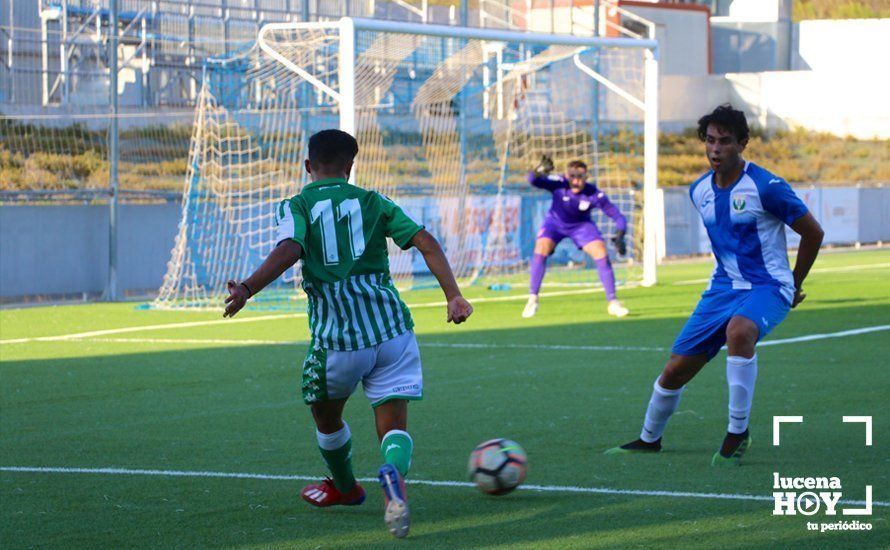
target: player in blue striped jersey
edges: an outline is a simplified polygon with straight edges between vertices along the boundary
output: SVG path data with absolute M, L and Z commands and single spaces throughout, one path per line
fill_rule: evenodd
M 663 432 L 671 415 L 677 408 L 683 388 L 726 343 L 728 349 L 726 373 L 729 392 L 728 429 L 722 447 L 712 456 L 712 465 L 736 465 L 751 443 L 748 427 L 757 373 L 756 344 L 780 323 L 790 310 L 805 299 L 801 286 L 817 256 L 824 235 L 820 225 L 783 179 L 740 157 L 748 142 L 749 131 L 744 114 L 726 105 L 699 119 L 698 134 L 704 143 L 711 169 L 690 186 L 690 196 L 706 227 L 715 261 L 715 267 L 709 286 L 673 345 L 671 356 L 654 386 L 639 440 L 608 450 L 609 454 L 660 451 Z M 789 265 L 785 235 L 786 225 L 801 236 L 796 262 L 793 271 Z

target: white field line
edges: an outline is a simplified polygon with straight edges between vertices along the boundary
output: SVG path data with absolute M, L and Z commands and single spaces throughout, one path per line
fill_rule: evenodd
M 118 334 L 155 330 L 159 330 L 185 328 L 223 324 L 244 323 L 305 317 L 307 313 L 265 315 L 233 319 L 221 319 L 152 325 L 136 326 L 50 336 L 0 340 L 0 344 L 16 344 L 34 342 L 47 342 L 71 340 Z M 540 297 L 555 297 L 588 294 L 602 292 L 603 288 L 586 288 L 574 290 L 540 293 Z M 523 301 L 528 299 L 527 294 L 505 296 L 472 298 L 472 303 L 500 302 L 509 301 Z M 408 308 L 415 309 L 437 307 L 444 307 L 448 303 L 444 301 L 407 304 Z M 638 284 L 631 284 L 623 288 L 637 288 Z
M 874 264 L 867 264 L 848 266 L 831 267 L 811 269 L 809 274 L 820 273 L 830 273 L 854 271 L 858 271 L 870 269 L 890 268 L 890 263 L 876 263 Z M 707 278 L 683 280 L 672 283 L 675 286 L 694 285 L 708 282 L 712 279 L 708 276 Z
M 175 477 L 243 479 L 285 481 L 317 481 L 319 476 L 200 471 L 156 470 L 117 468 L 28 467 L 13 466 L 11 467 L 0 467 L 0 471 L 8 472 L 55 474 L 85 474 Z M 682 491 L 618 489 L 611 488 L 525 484 L 518 488 L 522 490 L 563 493 L 576 493 L 685 498 L 762 501 L 771 502 L 775 500 L 772 496 L 760 495 L 690 492 Z M 474 484 L 467 482 L 408 479 L 407 484 L 444 487 L 473 488 Z M 839 500 L 840 503 L 850 505 L 865 505 L 866 501 L 848 500 Z M 872 501 L 872 505 L 885 507 L 890 506 L 890 502 Z M 376 483 L 378 478 L 357 478 L 361 482 Z
M 890 330 L 890 325 L 877 325 L 879 326 L 866 327 L 831 333 L 815 334 L 789 338 L 773 340 L 768 340 L 757 344 L 758 347 L 778 345 L 827 339 L 844 337 L 883 331 Z
M 151 325 L 135 326 L 68 334 L 53 336 L 0 340 L 0 344 L 7 344 L 33 342 L 59 341 L 88 338 L 100 336 L 155 330 L 196 327 L 226 323 L 243 323 L 301 317 L 306 316 L 305 312 L 304 313 L 285 314 L 267 315 L 234 319 L 225 319 L 185 322 Z
M 660 347 L 575 345 L 513 344 L 472 343 L 424 342 L 419 342 L 420 347 L 467 349 L 525 349 L 558 350 L 601 351 L 653 351 L 664 352 L 667 348 Z M 78 342 L 109 343 L 183 344 L 210 345 L 309 345 L 309 341 L 255 340 L 207 339 L 166 339 L 144 338 L 90 338 L 73 340 Z
M 53 336 L 24 338 L 0 340 L 0 345 L 36 342 L 60 341 L 153 330 L 175 329 L 231 323 L 243 323 L 305 317 L 306 313 L 267 315 L 233 319 L 222 319 L 127 327 Z M 830 268 L 813 269 L 810 273 L 820 273 L 850 271 L 878 268 L 890 267 L 890 263 L 880 263 Z M 602 287 L 540 293 L 540 297 L 556 297 L 589 294 L 603 292 Z M 479 303 L 513 301 L 520 301 L 528 299 L 526 294 L 504 296 L 473 298 L 472 303 Z M 443 301 L 407 304 L 409 308 L 419 308 L 442 307 L 447 303 Z M 699 279 L 673 282 L 673 285 L 687 285 L 705 283 L 711 278 Z M 639 288 L 639 284 L 631 283 L 622 288 Z
M 179 344 L 202 345 L 225 345 L 229 346 L 236 345 L 309 345 L 309 341 L 287 340 L 272 340 L 250 339 L 239 340 L 227 339 L 200 339 L 186 338 L 182 339 L 168 338 L 87 338 L 71 340 L 73 342 L 97 343 L 140 344 Z
M 521 344 L 471 343 L 427 342 L 420 342 L 420 347 L 482 349 L 524 349 L 557 350 L 600 351 L 655 351 L 662 352 L 667 348 L 659 347 L 627 346 L 601 345 L 557 345 L 535 344 Z
M 520 349 L 566 351 L 619 351 L 664 352 L 669 348 L 661 347 L 598 345 L 565 345 L 496 343 L 426 342 L 420 341 L 420 347 L 463 349 Z M 308 345 L 308 341 L 264 340 L 252 339 L 239 340 L 223 339 L 182 339 L 160 338 L 85 338 L 69 340 L 73 342 L 96 343 L 144 344 L 179 344 L 202 345 Z M 758 343 L 758 347 L 772 346 L 853 336 L 890 330 L 889 324 L 847 330 L 838 332 L 807 335 L 782 339 L 770 340 Z

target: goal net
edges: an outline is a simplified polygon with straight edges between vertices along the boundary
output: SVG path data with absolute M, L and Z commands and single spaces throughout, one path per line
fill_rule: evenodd
M 350 181 L 390 196 L 440 240 L 458 278 L 465 284 L 524 286 L 538 228 L 551 202 L 551 193 L 531 187 L 526 176 L 545 154 L 552 156 L 559 174 L 572 159 L 587 163 L 591 179 L 627 217 L 627 255 L 619 257 L 611 244 L 616 224 L 597 210 L 592 214 L 608 246 L 620 283 L 654 284 L 655 224 L 650 221 L 655 184 L 657 66 L 654 41 L 550 35 L 343 18 L 336 22 L 269 24 L 262 28 L 254 47 L 235 56 L 207 61 L 196 108 L 181 222 L 156 307 L 220 306 L 226 279 L 247 277 L 273 248 L 276 234 L 273 210 L 279 201 L 297 194 L 309 179 L 302 166 L 309 136 L 322 129 L 338 127 L 357 136 L 360 149 Z M 545 286 L 599 284 L 587 256 L 566 239 L 550 258 Z M 401 288 L 416 288 L 434 282 L 418 252 L 390 247 L 391 272 Z M 254 300 L 256 306 L 292 308 L 299 299 L 299 264 Z

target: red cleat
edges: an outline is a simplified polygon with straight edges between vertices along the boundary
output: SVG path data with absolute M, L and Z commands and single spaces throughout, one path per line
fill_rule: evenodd
M 357 482 L 353 489 L 347 493 L 341 493 L 336 487 L 332 479 L 326 478 L 321 483 L 308 485 L 301 491 L 301 497 L 310 504 L 317 507 L 326 507 L 336 505 L 346 505 L 348 506 L 359 505 L 363 503 L 366 495 L 364 490 Z

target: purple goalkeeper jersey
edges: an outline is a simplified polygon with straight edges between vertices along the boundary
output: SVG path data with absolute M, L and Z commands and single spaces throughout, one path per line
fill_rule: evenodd
M 553 175 L 537 178 L 533 172 L 528 175 L 528 181 L 532 186 L 550 191 L 552 195 L 552 204 L 545 218 L 568 224 L 575 224 L 585 222 L 593 223 L 591 213 L 594 208 L 599 208 L 615 222 L 617 231 L 625 231 L 627 223 L 625 218 L 620 211 L 596 185 L 587 183 L 580 193 L 576 194 L 571 191 L 568 180 L 563 175 Z

